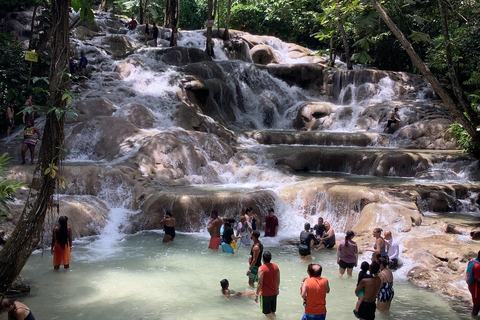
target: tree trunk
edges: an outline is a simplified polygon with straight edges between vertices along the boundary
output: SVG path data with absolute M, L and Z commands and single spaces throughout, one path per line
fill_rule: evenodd
M 50 78 L 48 105 L 59 110 L 59 119 L 56 112 L 49 112 L 46 119 L 38 163 L 35 169 L 29 195 L 18 223 L 12 234 L 0 252 L 0 292 L 5 292 L 20 273 L 33 251 L 37 246 L 40 240 L 49 201 L 55 189 L 55 179 L 44 173 L 51 163 L 58 166 L 61 149 L 63 145 L 64 136 L 63 132 L 64 118 L 65 101 L 61 99 L 63 90 L 68 84 L 68 78 L 61 72 L 67 69 L 69 41 L 69 11 L 70 1 L 60 0 L 51 0 L 53 29 L 52 34 L 53 38 L 52 45 L 52 61 L 50 69 Z
M 211 57 L 215 56 L 214 55 L 213 45 L 212 38 L 213 33 L 212 30 L 212 26 L 208 24 L 207 28 L 206 53 Z M 212 16 L 213 8 L 213 0 L 208 0 L 207 18 L 208 22 L 213 21 L 214 17 Z
M 480 145 L 480 133 L 476 131 L 476 124 L 469 121 L 463 113 L 463 111 L 453 100 L 449 94 L 441 85 L 437 78 L 433 74 L 426 64 L 422 60 L 415 51 L 410 43 L 383 9 L 383 7 L 379 4 L 378 0 L 374 0 L 373 5 L 375 9 L 379 14 L 382 19 L 396 37 L 411 59 L 414 64 L 419 70 L 424 77 L 428 80 L 432 87 L 442 100 L 447 108 L 452 114 L 457 122 L 462 125 L 477 145 Z
M 222 38 L 224 40 L 229 40 L 230 38 L 229 29 L 230 17 L 232 4 L 232 0 L 228 0 L 226 18 L 225 27 L 224 32 Z
M 36 14 L 38 6 L 38 5 L 36 2 L 33 11 L 33 13 L 31 21 L 31 29 L 29 41 L 29 48 L 27 49 L 31 50 L 33 49 L 33 45 L 32 43 L 34 31 L 35 22 Z
M 139 20 L 140 24 L 144 24 L 144 13 L 142 4 L 142 0 L 139 0 Z
M 348 42 L 346 33 L 344 28 L 343 21 L 341 18 L 341 15 L 340 8 L 337 6 L 336 12 L 338 21 L 338 28 L 342 36 L 345 53 L 346 62 L 348 71 L 353 69 L 353 68 L 351 60 L 350 49 Z
M 164 28 L 168 28 L 170 25 L 170 0 L 166 0 L 165 3 L 165 11 L 164 24 Z
M 171 28 L 170 46 L 177 46 L 178 32 L 179 10 L 179 5 L 180 1 L 178 0 L 167 0 L 168 13 L 166 10 L 166 20 L 169 23 L 165 26 Z
M 466 112 L 471 121 L 474 125 L 478 125 L 478 118 L 476 112 L 472 108 L 468 101 L 468 99 L 465 95 L 465 92 L 462 87 L 458 80 L 457 75 L 457 71 L 454 65 L 452 56 L 451 51 L 451 44 L 448 29 L 448 24 L 444 4 L 444 0 L 438 0 L 439 7 L 439 11 L 442 23 L 442 28 L 444 39 L 445 45 L 445 49 L 447 64 L 450 76 L 453 92 L 455 96 L 458 100 L 461 105 Z
M 334 52 L 334 40 L 336 36 L 336 32 L 334 32 L 330 38 L 330 46 L 329 59 L 329 63 L 328 65 L 333 68 L 335 65 L 335 56 L 336 56 Z

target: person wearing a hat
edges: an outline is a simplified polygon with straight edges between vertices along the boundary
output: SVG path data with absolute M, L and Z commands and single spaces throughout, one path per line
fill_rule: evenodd
M 356 235 L 352 230 L 348 230 L 346 233 L 345 239 L 340 241 L 338 245 L 337 254 L 337 263 L 339 266 L 339 277 L 343 276 L 347 269 L 347 274 L 350 279 L 352 276 L 353 267 L 357 267 L 358 255 L 358 248 L 356 243 L 351 239 Z
M 233 218 L 228 218 L 225 224 L 224 225 L 224 231 L 223 233 L 221 246 L 224 253 L 230 253 L 232 254 L 236 252 L 232 246 L 232 242 L 234 245 L 236 249 L 236 240 L 242 238 L 242 236 L 238 236 L 238 237 L 234 235 L 234 231 L 232 226 L 234 225 L 235 221 Z

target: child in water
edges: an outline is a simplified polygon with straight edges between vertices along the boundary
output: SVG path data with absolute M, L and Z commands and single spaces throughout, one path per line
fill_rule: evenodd
M 256 291 L 252 291 L 238 292 L 229 289 L 229 283 L 227 279 L 223 279 L 220 281 L 221 287 L 221 291 L 224 296 L 228 301 L 230 297 L 239 298 L 245 296 L 247 296 L 254 295 Z
M 369 268 L 370 267 L 368 262 L 364 261 L 361 265 L 361 270 L 358 275 L 358 277 L 357 286 L 363 278 L 372 278 L 372 274 L 368 274 Z M 359 308 L 362 303 L 364 299 L 363 292 L 364 294 L 363 290 L 359 292 L 358 297 L 358 301 L 357 301 L 355 309 L 353 311 L 354 315 L 358 318 L 359 318 L 358 313 Z

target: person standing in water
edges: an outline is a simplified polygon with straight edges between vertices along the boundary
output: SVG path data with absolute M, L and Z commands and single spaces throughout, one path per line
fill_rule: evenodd
M 8 313 L 8 320 L 35 320 L 35 319 L 32 313 L 28 307 L 24 304 L 20 302 L 7 298 L 3 298 L 0 303 L 1 311 L 4 311 Z
M 157 47 L 157 41 L 159 33 L 159 30 L 155 23 L 153 23 L 153 35 L 154 47 Z
M 361 291 L 363 290 L 364 299 L 358 309 L 358 315 L 359 319 L 368 320 L 374 320 L 375 318 L 376 305 L 375 301 L 382 285 L 382 282 L 378 275 L 380 267 L 377 262 L 372 262 L 370 266 L 370 274 L 374 277 L 370 278 L 363 278 L 357 286 L 355 293 L 358 296 Z
M 339 266 L 339 277 L 343 276 L 346 270 L 349 278 L 353 277 L 352 276 L 353 268 L 357 266 L 358 254 L 358 248 L 356 243 L 351 239 L 356 235 L 352 230 L 348 230 L 346 234 L 345 239 L 340 242 L 337 249 L 337 263 Z
M 144 43 L 146 47 L 147 45 L 147 44 L 149 37 L 150 32 L 149 28 L 148 23 L 146 23 L 145 28 L 145 36 Z
M 248 221 L 244 215 L 242 215 L 239 222 L 238 221 L 237 228 L 236 237 L 241 239 L 240 243 L 243 245 L 248 246 L 251 244 L 251 234 L 252 230 L 250 222 Z
M 259 222 L 260 221 L 257 215 L 253 213 L 253 211 L 252 207 L 248 207 L 245 211 L 245 217 L 251 224 L 252 231 L 253 230 L 257 230 L 257 225 Z
M 318 264 L 309 264 L 307 270 L 309 277 L 303 281 L 300 293 L 305 302 L 304 314 L 301 320 L 322 320 L 326 319 L 326 296 L 330 291 L 328 280 L 321 277 L 322 271 L 322 266 Z
M 22 160 L 22 164 L 25 164 L 25 159 L 26 151 L 30 149 L 31 159 L 30 164 L 34 164 L 34 159 L 35 147 L 37 143 L 37 140 L 41 138 L 41 134 L 40 134 L 39 130 L 34 127 L 34 121 L 30 119 L 27 123 L 27 127 L 25 128 L 24 135 L 24 140 L 22 146 L 21 152 Z
M 317 244 L 320 242 L 310 230 L 310 223 L 305 223 L 304 228 L 304 229 L 300 234 L 300 239 L 299 246 L 298 246 L 300 258 L 309 261 L 311 261 L 312 257 L 311 256 L 311 249 L 312 244 Z
M 59 226 L 55 227 L 53 231 L 51 250 L 51 254 L 53 255 L 53 265 L 55 270 L 59 269 L 60 265 L 64 265 L 65 270 L 69 268 L 71 252 L 72 242 L 72 234 L 71 229 L 68 225 L 68 217 L 64 216 L 60 216 L 58 220 Z
M 211 237 L 209 245 L 209 248 L 214 250 L 218 250 L 219 247 L 221 242 L 220 233 L 220 228 L 221 228 L 223 224 L 222 220 L 218 217 L 218 211 L 214 209 L 211 213 L 211 219 L 207 225 L 207 230 L 210 234 Z
M 274 319 L 276 315 L 277 297 L 279 293 L 280 277 L 280 272 L 278 267 L 275 263 L 271 263 L 272 256 L 270 252 L 266 251 L 263 255 L 263 260 L 264 264 L 259 267 L 258 278 L 258 283 L 256 292 L 255 297 L 255 302 L 258 303 L 258 296 L 260 296 L 260 303 L 262 312 L 266 317 L 268 319 Z
M 268 215 L 265 220 L 263 224 L 265 228 L 265 237 L 276 237 L 278 232 L 278 218 L 275 216 L 275 212 L 273 208 L 268 209 Z
M 249 258 L 249 269 L 246 274 L 249 278 L 249 283 L 250 287 L 254 287 L 254 283 L 258 281 L 258 269 L 261 265 L 261 261 L 263 252 L 263 244 L 259 241 L 260 233 L 258 230 L 254 230 L 251 235 L 251 238 L 254 243 L 251 250 Z
M 379 312 L 383 314 L 388 315 L 392 301 L 394 296 L 393 281 L 393 273 L 388 267 L 389 264 L 387 259 L 382 257 L 378 258 L 380 267 L 380 271 L 378 275 L 381 281 L 382 281 L 382 285 L 379 293 L 377 299 L 377 307 Z
M 389 258 L 388 254 L 389 246 L 388 242 L 385 241 L 381 235 L 382 229 L 380 228 L 374 228 L 372 232 L 372 236 L 376 238 L 375 243 L 373 247 L 373 249 L 367 248 L 364 249 L 364 251 L 368 251 L 373 252 L 372 257 L 372 261 L 376 260 L 376 256 L 379 254 L 388 260 Z
M 170 241 L 173 241 L 175 237 L 175 228 L 176 222 L 175 218 L 172 217 L 172 214 L 170 210 L 166 210 L 165 215 L 165 216 L 159 223 L 164 225 L 164 228 L 165 234 L 163 238 L 163 243 L 166 243 Z

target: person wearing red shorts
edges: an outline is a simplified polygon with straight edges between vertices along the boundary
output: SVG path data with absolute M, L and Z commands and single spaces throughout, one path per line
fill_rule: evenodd
M 211 213 L 211 219 L 208 224 L 207 226 L 207 230 L 210 234 L 211 237 L 209 245 L 209 248 L 214 250 L 218 250 L 219 247 L 221 242 L 220 234 L 220 230 L 223 223 L 221 219 L 218 216 L 218 211 L 214 209 Z

